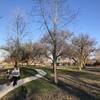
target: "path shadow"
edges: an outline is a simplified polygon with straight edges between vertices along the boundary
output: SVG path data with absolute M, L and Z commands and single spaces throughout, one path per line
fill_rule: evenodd
M 21 87 L 18 92 L 19 93 L 15 93 L 12 99 L 13 100 L 27 100 L 27 94 L 28 92 L 26 87 L 25 86 L 21 86 Z

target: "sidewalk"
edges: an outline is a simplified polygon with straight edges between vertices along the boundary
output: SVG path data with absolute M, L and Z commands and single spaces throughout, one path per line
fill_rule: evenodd
M 13 87 L 12 82 L 8 87 L 7 84 L 0 85 L 0 99 L 5 95 L 16 88 L 24 84 L 33 80 L 39 79 L 40 78 L 46 75 L 46 72 L 42 71 L 44 70 L 38 69 L 34 69 L 39 73 L 34 76 L 32 76 L 19 80 L 17 85 Z

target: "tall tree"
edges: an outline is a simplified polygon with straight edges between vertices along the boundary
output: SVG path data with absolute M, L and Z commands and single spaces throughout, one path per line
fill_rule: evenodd
M 24 35 L 25 27 L 26 24 L 25 23 L 22 15 L 21 14 L 17 14 L 15 18 L 14 29 L 15 29 L 14 34 L 15 32 L 14 37 L 12 34 L 12 36 L 8 38 L 7 43 L 8 44 L 4 47 L 2 47 L 10 53 L 10 58 L 12 58 L 16 66 L 21 58 L 22 53 L 21 46 L 21 40 Z
M 29 42 L 28 43 L 24 43 L 21 48 L 20 51 L 22 51 L 21 54 L 22 54 L 21 57 L 22 58 L 21 61 L 23 63 L 27 63 L 28 66 L 28 63 L 33 64 L 34 63 L 35 64 L 39 62 L 40 60 L 44 58 L 44 52 L 46 52 L 46 51 L 42 46 L 40 42 L 35 43 Z
M 78 66 L 80 71 L 83 67 L 84 67 L 87 59 L 90 55 L 92 53 L 95 51 L 95 47 L 96 43 L 94 39 L 90 38 L 87 34 L 81 33 L 83 34 L 79 34 L 79 36 L 77 36 L 73 37 L 72 41 L 72 45 L 70 51 L 70 55 L 79 65 Z
M 44 36 L 41 40 L 41 42 L 43 46 L 42 47 L 46 49 L 45 52 L 44 51 L 46 57 L 50 59 L 51 59 L 52 63 L 53 63 L 53 67 L 55 75 L 55 83 L 57 83 L 57 79 L 56 66 L 58 58 L 62 56 L 64 53 L 65 46 L 67 46 L 67 42 L 70 37 L 72 34 L 69 32 L 60 31 L 55 34 L 58 34 L 54 36 L 55 40 L 53 42 L 50 36 L 49 35 L 49 34 L 44 35 Z
M 40 62 L 41 59 L 44 59 L 44 52 L 46 52 L 46 50 L 42 47 L 41 43 L 37 42 L 39 43 L 34 43 L 33 46 L 32 54 L 31 55 L 31 59 L 33 63 L 34 61 L 34 65 L 36 61 L 36 63 Z
M 53 59 L 54 73 L 54 80 L 56 84 L 57 82 L 57 73 L 56 69 L 57 55 L 58 57 L 57 52 L 57 40 L 56 38 L 58 34 L 59 29 L 60 30 L 67 25 L 76 17 L 77 13 L 75 10 L 70 9 L 68 4 L 67 4 L 66 0 L 37 0 L 39 5 L 37 5 L 39 8 L 37 12 L 40 12 L 40 16 L 41 15 L 39 19 L 41 22 L 42 20 L 42 26 L 45 26 L 46 29 L 49 34 L 52 44 Z M 36 0 L 32 0 L 34 1 Z

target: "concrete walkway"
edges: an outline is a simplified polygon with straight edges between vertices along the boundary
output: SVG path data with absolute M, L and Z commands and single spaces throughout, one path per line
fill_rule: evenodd
M 33 80 L 39 79 L 40 78 L 46 75 L 46 72 L 42 71 L 44 70 L 38 69 L 34 69 L 39 73 L 34 76 L 32 76 L 22 79 L 19 80 L 17 85 L 13 87 L 13 86 L 12 82 L 8 87 L 7 84 L 0 85 L 0 99 L 8 93 L 18 87 L 24 84 Z

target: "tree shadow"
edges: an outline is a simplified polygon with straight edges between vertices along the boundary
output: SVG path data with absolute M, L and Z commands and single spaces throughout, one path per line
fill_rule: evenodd
M 70 81 L 74 83 L 78 82 L 77 83 L 80 85 L 82 85 L 91 89 L 95 88 L 95 90 L 99 91 L 100 90 L 98 86 L 96 86 L 91 83 L 86 82 L 82 80 L 78 77 L 75 77 L 67 75 L 61 75 L 59 74 L 58 76 L 63 78 L 67 80 L 68 80 L 68 77 L 70 77 Z M 76 81 L 77 82 L 75 82 L 75 81 Z
M 62 89 L 68 93 L 73 94 L 71 95 L 75 96 L 81 100 L 100 100 L 99 98 L 95 97 L 91 94 L 89 94 L 83 90 L 74 86 L 64 82 L 65 81 L 60 80 L 59 78 L 58 83 L 59 84 L 56 84 L 54 83 L 53 78 L 47 77 L 45 78 L 52 84 L 54 84 L 58 86 L 58 87 Z
M 75 87 L 75 86 L 68 84 L 60 80 L 59 81 L 57 85 L 57 86 L 71 94 L 79 98 L 81 99 L 79 100 L 100 100 L 99 98 L 95 97 L 92 95 L 87 93 L 83 90 Z
M 25 86 L 21 86 L 21 87 L 18 92 L 19 93 L 15 93 L 12 99 L 13 100 L 27 100 L 27 94 L 28 92 L 26 87 Z

